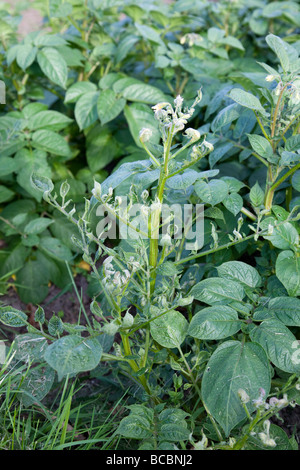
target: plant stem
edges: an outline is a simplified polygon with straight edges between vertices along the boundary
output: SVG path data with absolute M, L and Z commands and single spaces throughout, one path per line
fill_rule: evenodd
M 149 263 L 151 272 L 150 291 L 151 296 L 154 292 L 156 279 L 156 269 L 158 261 L 158 252 L 159 230 L 159 224 L 161 213 L 161 206 L 151 214 L 150 227 L 150 244 Z M 163 199 L 164 189 L 168 174 L 168 164 L 170 155 L 170 151 L 173 137 L 174 127 L 174 123 L 169 130 L 167 139 L 164 146 L 164 164 L 161 168 L 160 175 L 156 197 L 159 204 L 162 205 Z

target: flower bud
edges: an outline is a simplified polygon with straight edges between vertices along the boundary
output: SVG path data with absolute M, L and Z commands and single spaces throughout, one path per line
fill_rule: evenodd
M 94 181 L 94 187 L 92 191 L 93 196 L 96 198 L 100 198 L 101 196 L 101 184 L 96 181 Z
M 213 151 L 214 150 L 214 146 L 210 143 L 205 140 L 204 140 L 203 144 L 209 151 Z
M 181 108 L 182 105 L 184 100 L 179 94 L 174 100 L 174 105 L 179 108 Z
M 199 131 L 192 128 L 187 128 L 184 135 L 191 139 L 191 142 L 195 142 L 199 140 L 201 136 Z
M 266 76 L 265 80 L 268 82 L 270 82 L 274 81 L 276 77 L 273 75 L 270 75 Z
M 249 402 L 250 398 L 248 394 L 247 395 L 246 391 L 240 388 L 239 390 L 238 388 L 238 395 L 241 401 L 241 402 L 245 404 Z
M 139 134 L 139 138 L 142 143 L 149 141 L 152 135 L 152 130 L 148 128 L 142 128 Z

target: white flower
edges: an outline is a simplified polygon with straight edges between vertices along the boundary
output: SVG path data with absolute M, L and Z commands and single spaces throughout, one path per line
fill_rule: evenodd
M 273 75 L 270 75 L 266 76 L 265 80 L 268 82 L 270 82 L 274 81 L 276 77 Z
M 149 141 L 152 135 L 152 130 L 148 128 L 142 128 L 140 132 L 139 133 L 139 138 L 141 142 L 145 142 Z

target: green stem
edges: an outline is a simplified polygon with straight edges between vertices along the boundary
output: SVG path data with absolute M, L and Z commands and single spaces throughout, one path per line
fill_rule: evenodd
M 184 363 L 187 369 L 190 379 L 193 384 L 198 395 L 207 413 L 216 432 L 219 440 L 220 442 L 224 439 L 214 419 L 210 413 L 202 399 L 201 392 L 195 379 L 192 371 L 182 351 L 181 347 L 177 344 L 177 348 Z
M 258 123 L 265 138 L 269 141 L 270 141 L 270 137 L 267 134 L 265 130 L 259 117 L 255 111 L 254 112 L 254 113 L 256 117 Z
M 150 225 L 150 244 L 149 263 L 151 272 L 150 291 L 151 296 L 155 291 L 156 274 L 156 269 L 158 261 L 158 253 L 159 231 L 159 222 L 161 214 L 161 206 L 151 214 Z M 168 164 L 170 155 L 170 151 L 173 137 L 174 127 L 174 123 L 169 131 L 167 139 L 164 146 L 164 163 L 163 167 L 161 166 L 160 176 L 158 186 L 156 197 L 159 203 L 162 204 L 165 184 L 168 176 Z
M 233 450 L 240 450 L 243 448 L 250 436 L 250 434 L 253 429 L 256 425 L 260 419 L 261 415 L 260 411 L 258 410 L 256 415 L 252 422 L 250 424 L 247 432 L 243 437 L 242 439 L 237 442 L 233 448 Z
M 275 183 L 274 183 L 270 189 L 274 191 L 276 190 L 278 186 L 279 186 L 288 178 L 292 175 L 299 169 L 300 169 L 300 164 L 299 162 L 296 166 L 291 169 L 286 173 Z
M 127 335 L 121 334 L 122 344 L 123 344 L 125 356 L 131 356 L 132 354 L 129 341 L 129 337 Z M 145 390 L 148 395 L 152 395 L 148 385 L 145 375 L 143 374 L 137 378 Z M 130 366 L 134 373 L 137 373 L 140 369 L 134 359 L 127 359 L 128 362 Z

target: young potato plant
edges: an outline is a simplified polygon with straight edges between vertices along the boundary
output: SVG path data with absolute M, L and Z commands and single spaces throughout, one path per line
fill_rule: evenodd
M 152 142 L 158 145 L 160 137 L 155 119 L 149 106 L 181 95 L 190 102 L 199 88 L 203 86 L 203 98 L 199 104 L 200 114 L 195 117 L 197 128 L 200 122 L 209 122 L 217 111 L 224 108 L 228 100 L 228 92 L 237 83 L 254 93 L 264 80 L 264 76 L 255 60 L 262 61 L 268 52 L 263 37 L 269 30 L 286 38 L 292 45 L 298 41 L 299 5 L 293 2 L 221 1 L 217 3 L 206 1 L 178 1 L 167 4 L 161 2 L 107 1 L 51 0 L 33 2 L 32 6 L 40 11 L 44 20 L 43 29 L 19 38 L 16 33 L 23 6 L 17 1 L 17 11 L 10 15 L 7 4 L 0 4 L 0 78 L 6 84 L 6 105 L 1 105 L 0 140 L 0 202 L 1 206 L 0 231 L 8 246 L 1 252 L 0 283 L 2 291 L 8 287 L 6 282 L 14 274 L 17 291 L 24 302 L 41 303 L 47 295 L 49 281 L 64 289 L 69 282 L 65 262 L 75 263 L 78 252 L 70 242 L 71 224 L 45 204 L 39 192 L 30 184 L 30 174 L 34 172 L 52 179 L 57 193 L 62 182 L 66 180 L 70 186 L 69 196 L 76 202 L 78 210 L 84 210 L 81 204 L 83 199 L 92 189 L 95 180 L 101 183 L 115 165 L 149 158 L 139 139 L 140 123 L 153 131 Z M 233 142 L 219 143 L 211 158 L 215 163 L 234 149 Z M 275 66 L 273 53 L 268 55 L 268 64 Z M 250 24 L 251 34 L 245 32 Z M 242 21 L 244 28 L 239 28 Z
M 300 324 L 299 208 L 297 204 L 299 156 L 299 60 L 297 50 L 270 34 L 265 40 L 280 61 L 277 69 L 261 64 L 267 70 L 266 87 L 256 86 L 256 95 L 237 87 L 230 90 L 231 103 L 216 115 L 211 125 L 196 130 L 187 124 L 201 103 L 202 91 L 186 106 L 179 94 L 172 103 L 166 100 L 151 107 L 162 139 L 158 143 L 151 128 L 140 126 L 139 141 L 149 158 L 121 164 L 102 184 L 95 181 L 91 199 L 86 199 L 84 209 L 79 213 L 69 197 L 70 184 L 63 182 L 58 194 L 50 178 L 33 173 L 32 186 L 43 193 L 44 200 L 75 226 L 77 232 L 71 239 L 92 269 L 93 283 L 99 287 L 91 306 L 94 320 L 86 319 L 86 326 L 70 325 L 55 316 L 47 322 L 42 307 L 38 308 L 34 318 L 40 328 L 29 325 L 26 314 L 11 307 L 1 307 L 0 322 L 10 326 L 27 326 L 28 333 L 18 336 L 14 347 L 19 351 L 28 353 L 28 360 L 44 363 L 58 374 L 58 379 L 103 367 L 131 378 L 135 386 L 135 404 L 129 406 L 130 413 L 120 423 L 116 434 L 138 441 L 140 449 L 296 449 L 296 441 L 269 420 L 283 408 L 299 402 L 300 370 L 298 331 Z M 250 167 L 262 172 L 262 177 L 250 187 L 233 176 L 220 176 L 220 170 L 211 168 L 218 162 L 216 149 L 223 138 L 235 147 L 226 157 L 234 160 L 239 150 L 241 161 L 254 158 Z M 104 347 L 107 337 L 113 338 L 113 350 Z M 276 196 L 282 191 L 287 195 L 285 208 L 279 205 L 285 200 Z

